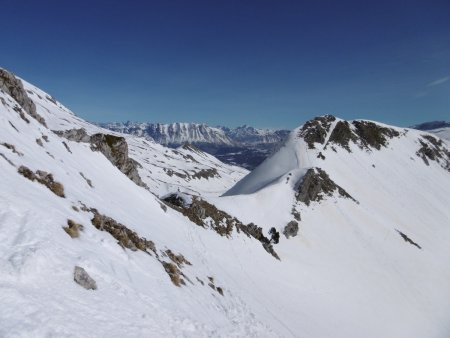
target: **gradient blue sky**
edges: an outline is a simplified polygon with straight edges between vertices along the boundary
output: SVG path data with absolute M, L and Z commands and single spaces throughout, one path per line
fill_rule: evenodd
M 247 124 L 259 127 L 292 128 L 315 116 L 330 113 L 347 119 L 365 118 L 403 126 L 430 120 L 450 120 L 450 0 L 360 1 L 242 1 L 124 1 L 0 0 L 1 18 L 0 22 L 1 40 L 0 65 L 47 91 L 80 116 L 91 121 L 101 121 L 204 122 L 214 125 L 234 126 Z

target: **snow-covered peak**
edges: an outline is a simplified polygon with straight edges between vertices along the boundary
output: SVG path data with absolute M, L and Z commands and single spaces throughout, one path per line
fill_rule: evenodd
M 333 169 L 335 164 L 329 157 L 333 158 L 337 154 L 349 161 L 356 161 L 362 155 L 367 161 L 371 161 L 370 155 L 377 152 L 384 153 L 391 151 L 396 147 L 398 156 L 405 156 L 422 159 L 425 164 L 432 160 L 444 169 L 450 168 L 450 158 L 445 145 L 438 139 L 430 134 L 412 129 L 400 128 L 372 121 L 364 120 L 345 121 L 330 115 L 325 115 L 308 121 L 303 125 L 293 130 L 282 147 L 226 193 L 225 196 L 253 193 L 277 181 L 282 177 L 288 174 L 314 167 L 329 167 Z

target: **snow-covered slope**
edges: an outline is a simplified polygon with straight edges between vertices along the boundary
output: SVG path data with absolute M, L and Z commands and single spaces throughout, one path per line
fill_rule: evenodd
M 108 337 L 174 336 L 203 337 L 447 337 L 450 330 L 449 243 L 450 235 L 448 201 L 449 182 L 444 157 L 449 147 L 422 132 L 392 128 L 399 133 L 378 149 L 380 138 L 362 137 L 346 144 L 345 137 L 330 137 L 340 121 L 322 122 L 312 122 L 295 131 L 285 145 L 285 156 L 274 155 L 266 163 L 278 157 L 277 168 L 267 165 L 267 171 L 257 170 L 235 187 L 233 196 L 217 197 L 227 189 L 208 188 L 216 181 L 204 179 L 207 184 L 195 189 L 207 202 L 181 192 L 162 201 L 152 193 L 166 190 L 157 185 L 159 174 L 152 178 L 156 167 L 147 167 L 144 160 L 152 156 L 175 166 L 182 162 L 164 157 L 165 151 L 149 141 L 117 134 L 102 137 L 105 131 L 78 118 L 50 96 L 25 82 L 25 88 L 0 70 L 0 170 L 2 174 L 0 206 L 0 337 L 47 337 L 51 336 Z M 291 228 L 289 240 L 282 234 L 278 245 L 267 243 L 267 229 L 272 226 L 282 232 L 286 224 L 295 219 L 299 222 L 298 234 Z M 77 266 L 82 267 L 96 283 L 96 290 L 86 290 L 73 280 L 93 288 L 88 278 L 79 278 Z M 83 128 L 87 133 L 54 133 Z M 217 182 L 232 182 L 224 174 Z M 269 253 L 272 247 L 279 259 Z
M 214 199 L 215 205 L 246 222 L 251 221 L 267 229 L 275 225 L 281 233 L 287 224 L 298 223 L 299 235 L 279 243 L 276 248 L 282 260 L 292 262 L 292 273 L 288 281 L 297 285 L 297 292 L 289 296 L 297 300 L 284 307 L 286 313 L 301 313 L 311 321 L 302 320 L 302 327 L 312 336 L 334 336 L 445 337 L 450 334 L 450 288 L 449 284 L 450 234 L 450 196 L 450 153 L 448 144 L 425 132 L 394 127 L 368 121 L 344 121 L 328 115 L 311 121 L 293 131 L 283 147 L 226 193 L 226 197 Z M 321 316 L 330 320 L 323 323 L 323 329 L 318 329 L 315 320 Z

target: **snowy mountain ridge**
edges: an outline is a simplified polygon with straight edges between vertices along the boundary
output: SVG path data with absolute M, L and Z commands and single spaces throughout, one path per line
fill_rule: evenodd
M 283 130 L 262 129 L 244 125 L 236 128 L 220 127 L 211 127 L 203 123 L 175 123 L 169 124 L 142 122 L 128 122 L 123 123 L 119 122 L 101 123 L 98 124 L 104 128 L 123 133 L 150 138 L 163 145 L 179 146 L 185 143 L 199 144 L 204 143 L 218 145 L 232 145 L 237 146 L 273 143 L 277 143 L 283 140 L 283 139 L 289 131 Z
M 33 336 L 129 337 L 146 336 L 227 337 L 449 337 L 450 289 L 448 282 L 450 251 L 449 169 L 450 149 L 447 143 L 426 132 L 361 120 L 346 121 L 330 116 L 318 117 L 293 130 L 282 147 L 252 172 L 225 164 L 192 146 L 170 149 L 147 139 L 110 131 L 83 121 L 45 92 L 5 71 L 0 69 L 0 167 L 2 173 L 0 207 L 0 337 Z
M 432 122 L 427 122 L 416 125 L 411 127 L 412 128 L 429 132 L 435 134 L 442 139 L 449 140 L 450 142 L 450 124 L 449 122 L 441 121 L 430 121 Z

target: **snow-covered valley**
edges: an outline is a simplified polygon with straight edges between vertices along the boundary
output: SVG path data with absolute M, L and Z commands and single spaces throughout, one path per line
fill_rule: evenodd
M 316 118 L 293 130 L 285 144 L 251 173 L 244 169 L 226 164 L 194 147 L 187 146 L 171 149 L 147 139 L 110 131 L 83 121 L 48 94 L 0 69 L 0 169 L 2 173 L 0 207 L 0 337 L 140 337 L 144 336 L 231 337 L 448 337 L 450 333 L 450 208 L 450 149 L 448 143 L 426 132 L 367 121 L 344 121 L 331 116 Z M 78 281 L 76 267 L 82 268 L 95 283 L 85 276 Z M 280 234 L 279 244 L 268 234 L 272 227 Z

